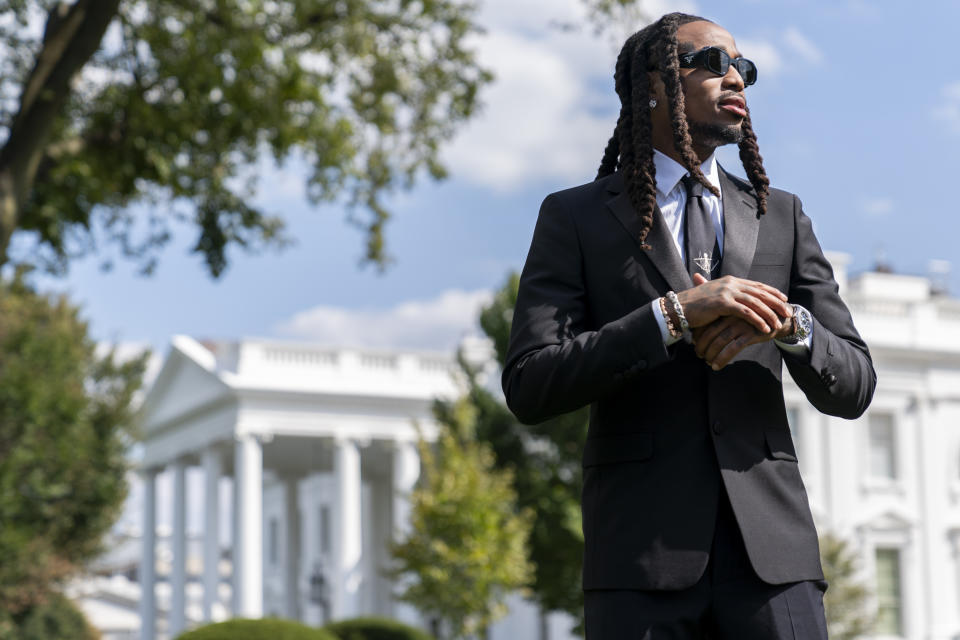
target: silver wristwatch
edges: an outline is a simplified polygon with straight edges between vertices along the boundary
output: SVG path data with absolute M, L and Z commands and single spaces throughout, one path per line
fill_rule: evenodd
M 787 344 L 797 344 L 804 341 L 812 332 L 813 326 L 812 316 L 808 310 L 798 304 L 793 304 L 794 315 L 793 316 L 793 322 L 794 330 L 792 334 L 779 339 L 779 342 Z

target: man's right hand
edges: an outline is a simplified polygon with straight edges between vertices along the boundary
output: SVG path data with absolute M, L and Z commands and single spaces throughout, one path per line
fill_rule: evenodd
M 791 317 L 793 308 L 787 303 L 787 296 L 775 288 L 764 283 L 731 276 L 726 276 L 709 281 L 696 273 L 693 277 L 695 287 L 676 293 L 686 319 L 691 329 L 708 325 L 722 316 L 732 316 L 741 318 L 748 322 L 764 335 L 773 334 L 781 330 L 781 318 Z

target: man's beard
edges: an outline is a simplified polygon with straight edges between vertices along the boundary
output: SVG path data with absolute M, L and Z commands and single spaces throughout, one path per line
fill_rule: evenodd
M 739 144 L 744 138 L 741 124 L 732 125 L 728 125 L 716 123 L 708 123 L 693 121 L 688 121 L 688 127 L 691 138 L 696 142 L 709 147 L 717 147 L 729 144 Z

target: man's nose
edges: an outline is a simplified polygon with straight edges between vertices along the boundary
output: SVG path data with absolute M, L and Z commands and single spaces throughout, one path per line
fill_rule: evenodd
M 734 65 L 730 64 L 726 73 L 723 78 L 722 86 L 725 88 L 729 88 L 741 93 L 745 88 L 745 84 L 741 76 Z

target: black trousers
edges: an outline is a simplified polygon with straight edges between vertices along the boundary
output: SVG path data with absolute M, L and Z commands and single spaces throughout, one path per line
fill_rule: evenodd
M 775 585 L 764 583 L 753 571 L 726 493 L 721 484 L 717 522 L 708 566 L 698 583 L 691 588 L 679 591 L 585 590 L 585 612 L 586 640 L 827 640 L 827 635 L 823 598 L 827 585 L 825 581 L 809 581 Z

